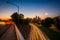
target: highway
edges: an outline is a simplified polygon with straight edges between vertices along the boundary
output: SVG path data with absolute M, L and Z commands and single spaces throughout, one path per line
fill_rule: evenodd
M 30 22 L 31 30 L 28 40 L 50 40 L 41 30 L 37 28 L 38 27 L 33 24 L 31 23 Z

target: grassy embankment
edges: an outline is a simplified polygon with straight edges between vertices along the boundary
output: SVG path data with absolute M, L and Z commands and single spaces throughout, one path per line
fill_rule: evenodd
M 51 40 L 60 40 L 60 33 L 57 32 L 45 27 L 41 26 L 35 25 L 39 27 L 38 28 L 42 30 L 50 39 Z

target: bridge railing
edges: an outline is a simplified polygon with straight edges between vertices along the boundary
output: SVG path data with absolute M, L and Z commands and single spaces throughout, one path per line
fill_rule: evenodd
M 17 36 L 17 40 L 25 40 L 23 36 L 15 24 L 16 36 Z

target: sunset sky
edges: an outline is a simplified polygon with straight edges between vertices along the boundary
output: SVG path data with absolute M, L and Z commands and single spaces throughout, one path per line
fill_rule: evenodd
M 17 7 L 13 5 L 6 3 L 6 1 L 13 3 L 17 5 L 19 5 L 19 12 L 25 15 L 25 17 L 35 17 L 37 15 L 41 17 L 42 18 L 49 17 L 47 16 L 52 17 L 60 15 L 60 0 L 0 0 L 0 18 L 10 18 L 11 15 L 15 12 L 17 12 Z

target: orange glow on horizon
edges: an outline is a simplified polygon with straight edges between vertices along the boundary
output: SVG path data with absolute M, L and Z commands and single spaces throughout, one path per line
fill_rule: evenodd
M 11 19 L 11 17 L 0 17 L 1 20 L 6 20 Z M 30 17 L 25 16 L 24 18 L 33 18 L 37 16 L 28 16 Z M 42 19 L 45 19 L 47 17 L 45 16 L 38 16 Z
M 1 24 L 5 25 L 7 23 L 3 22 L 0 21 L 0 25 Z
M 0 17 L 1 20 L 6 20 L 11 19 L 11 17 Z

